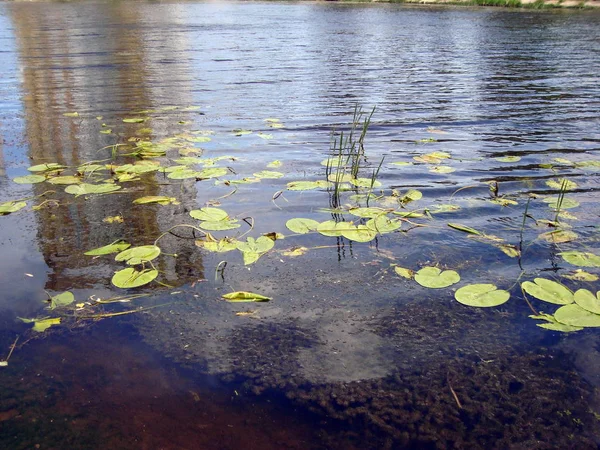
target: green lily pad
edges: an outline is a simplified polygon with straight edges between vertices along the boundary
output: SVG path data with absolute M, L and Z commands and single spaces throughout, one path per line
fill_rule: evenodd
M 0 203 L 0 215 L 5 215 L 18 211 L 23 208 L 26 207 L 26 202 L 12 201 L 6 201 L 8 202 Z
M 422 196 L 422 192 L 414 189 L 409 189 L 404 195 L 399 198 L 400 204 L 401 202 L 404 206 L 405 205 L 413 201 L 421 200 Z
M 125 123 L 142 123 L 146 121 L 148 119 L 144 118 L 126 118 L 122 120 Z
M 333 220 L 330 220 L 323 222 L 318 225 L 316 231 L 325 236 L 332 237 L 338 237 L 342 236 L 342 229 L 346 226 L 347 222 L 341 222 L 337 223 Z
M 236 246 L 240 251 L 244 252 L 257 253 L 262 254 L 268 251 L 274 247 L 274 241 L 266 236 L 261 236 L 256 239 L 248 237 L 246 242 L 242 241 L 236 242 Z
M 129 248 L 132 245 L 123 241 L 118 241 L 108 245 L 93 249 L 86 252 L 83 254 L 90 256 L 98 256 L 110 254 L 115 253 L 119 253 Z
M 53 310 L 57 308 L 62 306 L 66 306 L 74 302 L 76 297 L 70 291 L 66 291 L 62 293 L 55 296 L 51 297 L 50 302 L 50 309 Z
M 251 292 L 241 291 L 234 292 L 222 295 L 222 299 L 223 298 L 230 302 L 266 302 L 272 300 L 272 298 L 268 297 L 258 294 Z
M 456 171 L 456 169 L 452 167 L 443 165 L 438 165 L 440 166 L 429 167 L 429 171 L 433 173 L 444 174 L 452 173 L 452 172 Z
M 575 292 L 574 297 L 575 303 L 586 310 L 592 313 L 596 314 L 600 314 L 600 291 L 596 292 L 596 296 L 590 291 L 586 289 L 580 289 Z
M 39 175 L 31 174 L 33 175 L 29 175 L 17 177 L 13 178 L 13 182 L 20 184 L 34 184 L 46 181 L 46 177 Z
M 569 209 L 574 208 L 580 206 L 580 203 L 575 200 L 568 198 L 564 197 L 560 206 L 561 209 Z M 549 207 L 556 209 L 558 208 L 558 197 L 546 197 L 541 201 L 548 204 Z
M 46 163 L 44 164 L 40 164 L 29 167 L 27 170 L 31 172 L 39 172 L 54 171 L 62 169 L 66 167 L 66 166 L 56 163 Z
M 366 225 L 358 225 L 356 226 L 350 223 L 345 223 L 345 226 L 342 230 L 342 236 L 352 241 L 361 242 L 368 242 L 374 239 L 377 235 L 377 231 L 367 227 Z
M 363 218 L 374 218 L 383 214 L 386 214 L 388 211 L 382 208 L 374 207 L 359 207 L 357 208 L 351 208 L 348 212 L 353 215 Z
M 411 279 L 413 278 L 415 273 L 413 270 L 398 266 L 395 266 L 394 269 L 396 274 L 397 274 L 402 277 L 407 279 Z
M 287 189 L 293 191 L 298 191 L 318 189 L 322 188 L 326 189 L 327 188 L 332 187 L 333 184 L 326 181 L 321 180 L 317 181 L 299 181 L 291 182 L 287 183 Z
M 196 241 L 196 245 L 204 248 L 209 251 L 213 252 L 222 253 L 232 251 L 237 249 L 237 241 L 233 239 L 224 238 L 217 241 Z
M 204 207 L 199 210 L 193 210 L 189 212 L 190 216 L 196 219 L 203 221 L 218 221 L 225 220 L 229 219 L 228 213 L 220 208 L 210 207 Z
M 460 210 L 461 208 L 460 206 L 451 204 L 440 204 L 435 206 L 435 209 L 429 211 L 433 214 L 452 212 L 454 212 Z
M 498 290 L 496 286 L 492 284 L 472 284 L 459 288 L 455 293 L 455 299 L 460 303 L 468 306 L 481 307 L 493 307 L 501 305 L 508 301 L 510 297 L 510 292 L 503 290 Z
M 154 259 L 160 255 L 161 251 L 159 247 L 155 245 L 148 245 L 144 246 L 141 246 L 129 248 L 117 254 L 114 261 L 125 261 L 129 265 L 137 265 Z
M 130 267 L 116 272 L 111 279 L 112 284 L 120 288 L 135 288 L 149 283 L 155 279 L 158 275 L 158 271 L 154 269 L 147 269 L 140 271 L 138 271 Z
M 320 164 L 323 166 L 329 167 L 333 168 L 344 167 L 349 164 L 349 158 L 346 156 L 334 156 L 321 161 Z
M 305 234 L 310 232 L 316 230 L 319 224 L 320 223 L 312 219 L 300 218 L 294 218 L 286 221 L 286 227 L 291 231 L 295 233 L 301 234 Z
M 214 231 L 222 231 L 234 229 L 238 228 L 242 225 L 236 220 L 219 220 L 217 221 L 204 221 L 200 222 L 199 227 L 205 230 Z
M 146 196 L 137 199 L 132 202 L 135 204 L 146 204 L 157 203 L 161 205 L 176 204 L 180 204 L 175 197 L 159 196 Z
M 77 196 L 93 194 L 101 194 L 113 192 L 122 188 L 118 185 L 108 184 L 98 184 L 80 183 L 82 184 L 70 185 L 65 188 L 65 192 Z
M 385 215 L 380 215 L 371 219 L 366 223 L 366 227 L 375 231 L 382 234 L 392 232 L 401 228 L 402 224 L 400 220 L 391 219 Z
M 281 161 L 277 160 L 276 160 L 267 164 L 267 167 L 270 168 L 276 168 L 281 167 L 282 163 Z
M 43 332 L 47 329 L 54 325 L 59 325 L 61 321 L 60 317 L 56 318 L 49 318 L 37 320 L 34 321 L 33 331 L 39 332 Z
M 539 235 L 539 238 L 548 242 L 555 243 L 563 243 L 570 242 L 575 240 L 579 237 L 577 233 L 569 230 L 555 230 L 546 232 Z
M 56 185 L 68 185 L 77 184 L 81 183 L 81 179 L 79 177 L 73 176 L 56 176 L 58 177 L 54 177 L 47 179 L 48 183 Z
M 382 183 L 376 180 L 374 180 L 370 178 L 358 178 L 354 179 L 351 179 L 347 181 L 349 182 L 355 186 L 360 187 L 369 188 L 373 187 L 374 188 L 381 187 Z
M 283 173 L 275 171 L 270 171 L 264 170 L 253 174 L 254 177 L 266 179 L 276 179 L 281 178 L 285 175 Z
M 492 203 L 497 204 L 503 207 L 518 205 L 518 202 L 510 199 L 502 198 L 495 198 L 488 200 Z
M 570 251 L 557 253 L 568 263 L 578 266 L 585 267 L 600 267 L 600 256 L 590 252 Z
M 534 282 L 526 281 L 521 284 L 522 289 L 527 293 L 540 300 L 554 304 L 565 305 L 573 303 L 574 299 L 573 293 L 565 286 L 557 282 L 542 278 L 535 278 Z
M 557 180 L 550 180 L 546 181 L 546 185 L 554 189 L 563 190 L 572 190 L 576 188 L 577 188 L 577 183 L 573 181 L 564 178 Z
M 571 273 L 561 275 L 569 279 L 577 281 L 585 281 L 592 282 L 597 281 L 600 277 L 597 275 L 587 272 L 581 269 L 577 269 Z
M 450 270 L 443 271 L 436 267 L 423 267 L 414 276 L 416 282 L 422 286 L 429 288 L 434 288 L 434 289 L 447 287 L 457 283 L 460 281 L 460 276 L 456 271 Z
M 392 162 L 388 164 L 399 166 L 409 166 L 414 164 L 412 162 L 404 161 L 399 161 L 395 162 Z
M 583 308 L 577 304 L 570 304 L 561 307 L 555 312 L 554 316 L 557 321 L 566 325 L 577 327 L 600 327 L 600 314 L 595 314 Z
M 503 157 L 498 157 L 494 159 L 501 162 L 517 162 L 521 160 L 521 157 L 517 156 L 505 156 Z
M 200 178 L 199 177 L 200 172 L 197 171 L 192 169 L 187 168 L 185 169 L 177 170 L 171 171 L 173 172 L 168 173 L 167 178 L 177 180 L 196 178 Z

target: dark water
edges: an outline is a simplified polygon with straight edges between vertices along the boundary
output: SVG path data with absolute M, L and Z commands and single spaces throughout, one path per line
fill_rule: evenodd
M 84 3 L 0 4 L 0 201 L 27 199 L 26 208 L 0 218 L 0 358 L 20 336 L 7 367 L 1 367 L 0 444 L 3 448 L 143 448 L 148 449 L 257 448 L 597 448 L 600 434 L 600 340 L 594 328 L 567 334 L 541 329 L 528 316 L 533 310 L 554 313 L 555 306 L 532 299 L 529 307 L 517 283 L 540 276 L 596 292 L 600 284 L 564 278 L 578 268 L 561 259 L 559 252 L 575 250 L 599 254 L 600 18 L 598 11 L 543 11 L 302 3 Z M 348 213 L 348 206 L 366 206 L 363 188 L 343 192 L 338 200 L 330 190 L 287 191 L 287 182 L 324 180 L 333 130 L 348 132 L 356 106 L 373 113 L 359 175 L 382 183 L 369 206 L 398 208 L 397 195 L 417 188 L 424 196 L 404 209 L 426 215 L 403 221 L 401 231 L 381 235 L 367 244 L 318 234 L 293 235 L 284 225 L 291 218 L 360 220 Z M 187 212 L 209 205 L 221 207 L 240 222 L 240 229 L 213 232 L 217 238 L 280 233 L 287 235 L 253 265 L 244 265 L 241 252 L 211 253 L 193 244 L 200 234 L 183 227 L 160 239 L 159 282 L 125 291 L 110 284 L 114 272 L 126 267 L 109 256 L 91 258 L 82 252 L 123 239 L 135 245 L 149 245 L 173 225 L 198 225 Z M 121 165 L 142 160 L 129 154 L 141 140 L 161 144 L 167 155 L 148 159 L 170 167 L 190 148 L 229 172 L 217 179 L 175 181 L 162 173 L 143 174 L 114 194 L 73 197 L 60 185 L 14 183 L 32 164 L 61 163 L 67 176 L 85 162 Z M 511 292 L 511 301 L 497 308 L 469 308 L 454 301 L 453 290 L 467 283 L 493 283 Z M 578 234 L 572 242 L 550 242 L 540 237 L 558 214 L 542 200 L 557 197 L 562 177 L 577 183 L 566 195 L 577 203 L 559 225 Z M 427 265 L 459 271 L 462 283 L 449 289 L 426 289 L 393 273 L 396 265 L 416 270 Z M 269 303 L 225 303 L 219 296 L 234 290 L 255 291 L 274 298 Z M 61 324 L 38 334 L 17 318 L 61 317 Z M 49 311 L 44 301 L 66 290 L 74 292 L 77 304 Z M 133 205 L 132 200 L 149 194 L 176 197 L 177 205 Z M 464 224 L 504 241 L 473 238 L 447 226 L 448 222 Z M 281 178 L 235 184 L 265 169 L 282 172 Z M 134 293 L 146 295 L 126 303 L 99 304 L 96 300 Z M 432 162 L 413 158 L 444 151 L 451 157 Z M 500 243 L 521 250 L 519 258 L 502 252 Z M 298 247 L 309 248 L 303 256 L 287 254 Z M 437 206 L 449 204 L 456 209 L 436 213 Z M 497 160 L 508 155 L 521 157 L 517 162 Z M 126 118 L 144 118 L 142 123 L 123 123 Z M 111 216 L 122 216 L 123 222 L 106 223 Z M 582 267 L 594 276 L 599 268 Z M 491 200 L 511 200 L 503 206 Z

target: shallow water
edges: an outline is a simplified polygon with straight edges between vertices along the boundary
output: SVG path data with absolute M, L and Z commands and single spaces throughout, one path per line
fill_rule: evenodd
M 5 289 L 0 299 L 0 343 L 7 353 L 18 334 L 17 348 L 2 373 L 1 442 L 5 448 L 101 448 L 106 441 L 114 448 L 249 448 L 249 441 L 258 448 L 597 448 L 600 424 L 600 341 L 594 328 L 566 335 L 537 327 L 517 282 L 545 276 L 572 288 L 598 290 L 598 283 L 564 279 L 577 268 L 560 258 L 560 251 L 581 250 L 598 254 L 598 203 L 600 88 L 600 31 L 597 11 L 548 12 L 306 3 L 86 3 L 0 4 L 0 202 L 27 198 L 26 208 L 0 218 L 0 278 Z M 330 189 L 288 191 L 288 182 L 324 180 L 332 140 L 348 133 L 357 104 L 367 114 L 374 108 L 358 176 L 379 181 L 369 205 L 425 214 L 403 219 L 401 231 L 380 234 L 368 244 L 314 233 L 295 236 L 284 224 L 295 217 L 357 221 L 348 206 L 366 206 L 366 188 L 343 191 L 338 199 Z M 254 264 L 244 265 L 241 252 L 211 253 L 193 243 L 203 234 L 182 227 L 160 239 L 162 254 L 155 262 L 160 282 L 125 291 L 110 284 L 114 272 L 125 267 L 111 256 L 92 258 L 82 253 L 122 238 L 135 246 L 150 244 L 173 225 L 199 225 L 188 212 L 208 205 L 217 206 L 239 221 L 240 229 L 213 232 L 216 238 L 279 232 L 286 236 Z M 144 174 L 111 195 L 72 196 L 61 185 L 14 183 L 32 165 L 56 162 L 66 166 L 64 176 L 90 160 L 121 165 L 143 160 L 130 154 L 140 140 L 161 143 L 167 155 L 149 159 L 171 167 L 189 148 L 228 171 L 217 179 L 174 180 L 159 172 Z M 539 237 L 557 216 L 543 198 L 557 198 L 562 177 L 578 183 L 566 196 L 580 203 L 559 220 L 578 234 L 572 242 L 547 242 Z M 453 290 L 468 283 L 493 283 L 512 292 L 510 301 L 497 308 L 469 308 L 454 301 Z M 395 264 L 414 270 L 431 265 L 459 271 L 462 283 L 446 289 L 427 289 L 394 273 Z M 225 303 L 219 296 L 234 290 L 254 291 L 274 298 L 266 303 Z M 68 289 L 83 306 L 46 309 L 46 299 Z M 17 318 L 61 317 L 62 323 L 38 334 Z M 132 205 L 132 201 L 148 194 L 175 197 L 179 205 Z M 235 183 L 265 169 L 281 172 L 282 177 L 248 184 Z M 457 222 L 502 240 L 475 238 L 446 225 Z M 146 294 L 127 303 L 98 304 L 94 301 L 132 293 Z M 416 188 L 424 197 L 401 208 L 397 198 Z M 553 313 L 555 306 L 531 298 L 531 309 Z M 417 160 L 433 152 L 448 152 L 450 159 Z M 522 250 L 519 257 L 502 252 L 500 243 Z M 98 182 L 112 176 L 104 169 L 87 178 Z M 285 254 L 299 246 L 309 249 L 301 256 Z M 435 212 L 439 205 L 453 204 L 453 211 Z M 123 222 L 106 223 L 111 216 L 122 216 Z M 505 207 L 491 201 L 500 199 L 513 201 Z M 508 155 L 522 158 L 518 161 L 497 160 Z

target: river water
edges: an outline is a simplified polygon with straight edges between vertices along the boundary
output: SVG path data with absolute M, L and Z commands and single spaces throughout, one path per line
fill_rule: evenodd
M 595 327 L 567 333 L 540 328 L 530 314 L 555 312 L 558 306 L 524 294 L 521 283 L 543 277 L 575 290 L 599 291 L 597 264 L 576 265 L 561 256 L 570 251 L 598 255 L 600 147 L 600 12 L 594 11 L 543 11 L 323 3 L 199 2 L 0 3 L 0 202 L 25 201 L 25 207 L 0 217 L 0 361 L 14 347 L 6 366 L 0 367 L 0 444 L 10 449 L 459 448 L 598 448 L 600 437 L 600 338 Z M 134 246 L 159 245 L 161 256 L 137 269 L 159 270 L 155 282 L 121 290 L 110 280 L 127 265 L 108 255 L 92 257 L 83 253 L 122 239 Z M 293 218 L 366 224 L 356 207 L 378 207 L 399 229 L 371 231 L 370 239 L 326 231 L 301 234 L 285 226 Z M 456 289 L 472 283 L 491 283 L 510 292 L 510 301 L 489 309 L 466 306 L 453 299 Z M 458 272 L 461 282 L 444 288 L 428 288 L 397 274 L 397 267 L 416 272 L 425 266 Z M 268 235 L 273 248 L 254 251 L 255 263 L 240 249 L 219 253 L 205 246 L 207 239 L 243 241 Z M 349 181 L 350 166 L 320 163 L 338 152 L 354 125 L 358 187 Z M 223 208 L 233 222 L 231 229 L 214 231 L 188 214 L 203 207 Z M 220 297 L 231 291 L 253 291 L 272 298 L 268 303 L 229 303 Z M 71 195 L 64 187 L 82 182 L 115 187 L 114 193 Z M 135 198 L 166 195 L 168 204 L 133 204 Z M 49 306 L 48 298 L 68 290 L 76 300 Z M 331 171 L 344 171 L 338 190 L 325 179 Z M 23 318 L 41 323 L 50 316 L 54 325 L 37 332 Z M 182 164 L 195 173 L 187 178 L 171 177 Z M 29 171 L 30 166 L 59 163 L 59 170 Z M 297 190 L 293 183 L 318 182 L 311 190 Z M 364 142 L 358 143 L 362 124 L 370 117 Z M 34 173 L 43 176 L 34 183 L 19 178 Z M 141 174 L 125 164 L 154 168 Z

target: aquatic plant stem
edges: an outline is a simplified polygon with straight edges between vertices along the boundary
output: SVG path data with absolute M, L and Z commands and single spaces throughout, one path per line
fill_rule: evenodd
M 154 241 L 154 245 L 157 246 L 158 241 L 163 237 L 168 234 L 172 234 L 171 231 L 176 228 L 181 227 L 191 228 L 196 231 L 201 232 L 205 238 L 208 234 L 202 230 L 198 228 L 191 225 L 185 224 L 179 224 L 170 228 L 164 232 Z

